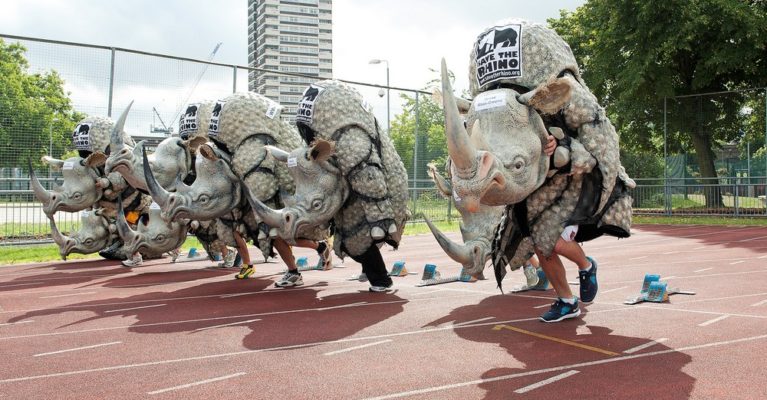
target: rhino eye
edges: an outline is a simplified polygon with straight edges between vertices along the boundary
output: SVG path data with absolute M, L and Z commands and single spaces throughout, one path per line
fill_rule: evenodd
M 84 240 L 83 244 L 86 244 L 84 245 L 89 246 L 93 244 L 93 239 L 89 238 L 85 240 Z
M 512 169 L 513 171 L 511 172 L 521 172 L 524 168 L 526 165 L 524 158 L 518 157 L 516 158 L 510 162 L 505 164 L 504 166 L 508 169 Z
M 82 194 L 80 192 L 76 192 L 72 194 L 71 197 L 74 200 L 79 200 L 82 196 Z
M 322 207 L 323 203 L 321 199 L 316 199 L 312 201 L 312 209 L 319 209 Z
M 210 199 L 208 195 L 203 194 L 198 197 L 197 202 L 202 203 L 202 204 L 207 203 Z
M 165 239 L 165 235 L 159 234 L 153 239 L 157 242 L 164 241 Z

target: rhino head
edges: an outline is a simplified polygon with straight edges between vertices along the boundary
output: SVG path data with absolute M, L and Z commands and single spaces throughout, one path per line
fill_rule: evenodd
M 117 233 L 127 249 L 128 254 L 139 252 L 157 255 L 176 249 L 183 243 L 186 237 L 188 221 L 186 220 L 168 222 L 161 217 L 160 207 L 150 206 L 149 213 L 141 215 L 137 223 L 137 229 L 133 230 L 126 221 L 121 199 L 118 199 L 118 213 L 116 221 Z
M 462 199 L 454 194 L 451 183 L 438 173 L 433 165 L 429 165 L 428 173 L 441 193 L 448 197 L 453 197 L 456 208 L 461 215 L 462 221 L 460 225 L 463 244 L 455 243 L 445 235 L 427 218 L 425 219 L 427 224 L 438 243 L 449 257 L 463 266 L 464 271 L 474 276 L 479 276 L 482 272 L 491 256 L 491 246 L 495 228 L 503 211 L 504 207 L 500 206 L 488 206 L 480 204 L 477 212 L 468 212 Z
M 549 158 L 542 152 L 549 135 L 540 114 L 554 114 L 569 102 L 571 87 L 567 80 L 557 79 L 545 83 L 531 91 L 522 94 L 513 89 L 497 89 L 481 93 L 473 100 L 465 127 L 460 117 L 448 76 L 446 64 L 442 59 L 442 81 L 443 107 L 445 111 L 448 150 L 452 163 L 452 181 L 455 193 L 463 199 L 467 212 L 478 212 L 480 203 L 493 206 L 519 203 L 544 183 L 549 167 Z
M 105 168 L 106 174 L 114 171 L 119 173 L 132 187 L 146 191 L 148 190 L 143 171 L 143 160 L 144 142 L 139 142 L 134 148 L 124 143 L 122 133 L 127 115 L 131 107 L 132 101 L 121 115 L 111 133 L 110 154 L 106 161 Z M 149 164 L 159 183 L 162 187 L 172 190 L 177 179 L 183 179 L 189 174 L 191 165 L 191 156 L 186 142 L 177 137 L 169 137 L 159 143 L 154 153 L 149 156 Z
M 65 235 L 59 231 L 53 218 L 49 218 L 53 241 L 59 246 L 59 253 L 64 261 L 70 253 L 88 254 L 95 253 L 107 247 L 112 241 L 112 234 L 117 228 L 112 224 L 101 214 L 100 210 L 84 211 L 81 216 L 81 225 L 79 230 L 70 236 Z
M 42 203 L 45 214 L 51 218 L 56 211 L 74 212 L 86 209 L 94 204 L 102 197 L 104 187 L 108 186 L 108 181 L 100 176 L 97 167 L 103 164 L 105 157 L 102 153 L 94 153 L 84 159 L 80 157 L 73 157 L 66 160 L 55 159 L 51 157 L 45 156 L 41 159 L 53 168 L 62 170 L 63 184 L 55 187 L 51 190 L 46 190 L 37 178 L 30 161 L 28 166 L 30 170 L 30 184 L 36 198 Z
M 319 229 L 326 229 L 329 222 L 338 212 L 349 195 L 348 185 L 342 175 L 341 171 L 329 161 L 335 150 L 333 143 L 323 140 L 316 140 L 311 147 L 297 149 L 289 153 L 272 146 L 265 146 L 269 153 L 279 161 L 287 163 L 289 171 L 296 185 L 295 194 L 290 197 L 283 197 L 286 208 L 279 210 L 272 209 L 257 199 L 249 189 L 246 190 L 246 195 L 255 213 L 270 227 L 277 228 L 280 236 L 286 239 L 310 237 Z
M 168 220 L 176 220 L 180 218 L 199 220 L 210 220 L 224 215 L 238 205 L 241 199 L 241 184 L 236 175 L 232 172 L 228 156 L 216 148 L 212 143 L 199 146 L 198 155 L 195 160 L 196 179 L 191 186 L 185 184 L 178 179 L 175 184 L 176 192 L 169 192 L 160 185 L 149 166 L 146 152 L 143 153 L 143 169 L 148 189 L 153 199 L 161 207 L 163 217 Z

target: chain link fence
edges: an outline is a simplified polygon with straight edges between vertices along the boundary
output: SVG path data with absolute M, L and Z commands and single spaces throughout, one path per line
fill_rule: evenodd
M 117 117 L 130 102 L 134 101 L 125 129 L 139 139 L 161 140 L 174 132 L 183 107 L 194 101 L 220 99 L 236 91 L 248 91 L 248 76 L 257 69 L 125 49 L 5 35 L 0 34 L 5 46 L 18 43 L 24 47 L 23 56 L 27 61 L 26 73 L 46 77 L 53 71 L 60 78 L 74 114 L 60 115 L 39 109 L 23 114 L 29 103 L 0 107 L 0 245 L 46 240 L 50 234 L 49 223 L 30 189 L 27 160 L 31 161 L 36 174 L 47 189 L 51 189 L 62 176 L 39 161 L 42 154 L 62 159 L 74 154 L 71 142 L 71 132 L 77 120 L 86 115 Z M 704 214 L 754 216 L 767 214 L 764 202 L 767 164 L 765 136 L 765 91 L 746 91 L 668 99 L 662 124 L 668 136 L 666 162 L 662 155 L 624 155 L 624 163 L 630 175 L 640 177 L 634 193 L 636 214 Z M 442 172 L 448 155 L 444 132 L 444 114 L 427 89 L 417 90 L 346 81 L 358 89 L 373 106 L 382 129 L 390 125 L 390 134 L 408 172 L 412 222 L 421 222 L 425 216 L 435 221 L 460 219 L 451 202 L 437 191 L 426 173 L 428 163 L 434 163 Z M 693 133 L 710 138 L 715 152 L 703 156 L 713 158 L 715 175 L 709 177 L 693 140 Z M 77 229 L 80 219 L 78 213 L 58 212 L 55 218 L 60 229 L 65 232 Z M 317 77 L 296 74 L 283 74 L 313 79 Z M 51 109 L 58 104 L 43 104 Z

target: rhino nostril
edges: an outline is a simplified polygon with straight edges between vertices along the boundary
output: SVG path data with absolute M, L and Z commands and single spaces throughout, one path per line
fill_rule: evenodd
M 286 213 L 285 218 L 286 223 L 290 223 L 291 221 L 291 215 Z

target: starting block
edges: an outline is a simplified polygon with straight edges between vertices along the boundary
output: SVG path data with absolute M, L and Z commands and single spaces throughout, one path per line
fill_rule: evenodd
M 200 261 L 209 259 L 208 255 L 203 252 L 198 252 L 196 248 L 192 247 L 187 254 L 186 257 L 178 257 L 173 263 L 191 262 Z
M 538 283 L 534 286 L 529 286 L 525 284 L 512 287 L 511 293 L 516 293 L 528 291 L 532 290 L 539 291 L 545 291 L 550 289 L 551 285 L 542 269 L 538 267 L 537 271 L 536 271 L 539 279 Z
M 322 266 L 320 262 L 318 261 L 317 265 L 313 266 L 309 266 L 307 257 L 303 256 L 296 259 L 296 265 L 299 272 L 310 271 L 321 271 L 326 270 Z M 284 273 L 287 269 L 283 271 Z M 332 269 L 332 267 L 328 269 Z
M 641 291 L 638 296 L 631 297 L 625 300 L 623 304 L 632 305 L 644 302 L 654 302 L 659 303 L 668 301 L 670 295 L 677 294 L 695 295 L 695 291 L 688 291 L 677 288 L 668 288 L 666 282 L 660 282 L 660 275 L 651 274 L 647 274 L 644 279 Z
M 424 271 L 421 278 L 421 282 L 415 286 L 420 287 L 441 284 L 455 282 L 474 282 L 478 279 L 470 275 L 463 269 L 461 271 L 459 275 L 451 276 L 443 278 L 437 270 L 437 266 L 433 264 L 426 264 L 424 267 Z
M 404 261 L 396 261 L 388 275 L 390 276 L 397 277 L 402 277 L 407 276 L 413 274 L 417 274 L 414 272 L 410 272 L 406 269 Z

